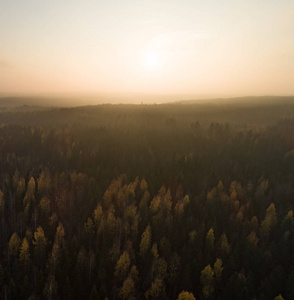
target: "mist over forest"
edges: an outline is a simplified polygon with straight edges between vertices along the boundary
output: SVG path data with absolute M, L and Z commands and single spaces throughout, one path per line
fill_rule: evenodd
M 230 299 L 294 299 L 294 224 L 293 209 L 294 187 L 294 97 L 249 97 L 242 98 L 200 101 L 184 101 L 162 104 L 107 104 L 71 107 L 55 107 L 25 104 L 22 99 L 0 99 L 0 108 L 0 299 Z
M 23 107 L 29 107 L 29 111 L 36 107 L 40 108 L 67 107 L 92 106 L 106 104 L 135 104 L 133 105 L 143 104 L 147 105 L 154 104 L 202 104 L 202 106 L 222 104 L 231 104 L 231 107 L 240 105 L 253 107 L 265 104 L 288 105 L 293 103 L 294 96 L 268 96 L 224 97 L 217 97 L 210 95 L 199 96 L 191 95 L 164 94 L 160 95 L 156 94 L 142 94 L 138 93 L 120 94 L 116 94 L 106 93 L 108 94 L 92 95 L 72 95 L 68 94 L 64 95 L 48 95 L 44 94 L 40 96 L 36 95 L 32 96 L 15 95 L 11 96 L 8 95 L 4 96 L 0 94 L 0 109 L 5 110 L 13 108 L 21 109 Z

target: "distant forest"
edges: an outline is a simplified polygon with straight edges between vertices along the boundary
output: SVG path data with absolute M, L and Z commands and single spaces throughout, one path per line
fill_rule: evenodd
M 294 98 L 250 98 L 237 101 L 184 102 L 158 105 L 104 105 L 69 108 L 50 108 L 19 106 L 13 108 L 2 105 L 0 115 L 0 298 L 13 300 L 60 299 L 177 299 L 181 300 L 206 299 L 294 299 Z

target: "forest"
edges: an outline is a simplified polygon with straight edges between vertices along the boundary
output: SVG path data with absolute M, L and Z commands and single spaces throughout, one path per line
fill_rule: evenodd
M 16 300 L 59 299 L 164 299 L 192 300 L 209 299 L 294 299 L 294 98 L 242 98 L 229 101 L 185 102 L 145 105 L 110 104 L 65 108 L 20 106 L 12 107 L 0 106 L 0 299 Z

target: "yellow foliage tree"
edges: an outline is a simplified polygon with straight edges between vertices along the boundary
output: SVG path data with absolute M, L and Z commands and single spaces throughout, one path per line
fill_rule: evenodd
M 35 181 L 33 177 L 31 177 L 30 181 L 28 183 L 27 190 L 23 201 L 24 205 L 24 207 L 29 203 L 34 200 L 35 200 L 35 194 L 36 186 Z
M 9 241 L 9 254 L 15 256 L 17 256 L 19 252 L 21 244 L 21 241 L 17 233 L 15 231 L 11 237 Z
M 146 254 L 150 248 L 151 244 L 151 227 L 152 226 L 148 225 L 142 235 L 140 245 L 140 254 L 142 257 L 146 255 Z
M 186 291 L 182 291 L 179 295 L 177 299 L 178 300 L 196 300 L 196 299 L 193 294 L 193 293 L 188 292 Z
M 207 250 L 210 251 L 212 251 L 214 249 L 214 245 L 215 239 L 213 228 L 210 228 L 206 236 L 206 242 L 205 240 Z
M 159 278 L 160 279 L 165 279 L 167 276 L 167 264 L 164 258 L 157 258 L 155 262 L 155 277 Z
M 220 238 L 220 253 L 222 257 L 226 257 L 230 254 L 231 250 L 231 246 L 229 245 L 227 237 L 225 233 L 223 233 Z
M 19 257 L 19 261 L 25 265 L 28 264 L 28 263 L 30 259 L 29 246 L 28 242 L 26 238 L 24 238 L 21 246 Z
M 159 257 L 157 244 L 155 243 L 152 245 L 151 252 L 155 259 L 157 259 Z
M 127 278 L 124 282 L 122 287 L 119 292 L 119 295 L 121 299 L 125 300 L 129 299 L 131 300 L 136 299 L 133 294 L 134 292 L 135 285 L 134 281 L 131 277 L 127 277 Z
M 130 265 L 130 259 L 129 255 L 127 251 L 125 251 L 120 257 L 118 261 L 117 262 L 115 269 L 115 276 L 122 280 L 126 275 L 129 269 Z
M 214 269 L 215 277 L 218 282 L 221 281 L 222 273 L 222 272 L 224 268 L 222 266 L 223 263 L 221 259 L 217 258 L 216 262 L 214 264 Z
M 43 257 L 45 252 L 45 249 L 47 244 L 47 240 L 45 236 L 44 232 L 41 226 L 39 226 L 35 232 L 34 235 L 33 243 L 35 247 L 35 252 L 40 262 L 42 266 Z
M 206 299 L 210 297 L 213 294 L 214 290 L 214 275 L 215 275 L 214 271 L 209 264 L 201 271 L 200 281 L 202 285 L 202 289 L 203 297 Z
M 254 248 L 256 248 L 259 240 L 257 237 L 255 232 L 253 231 L 247 236 L 247 240 L 250 245 Z
M 266 213 L 265 219 L 261 222 L 260 231 L 261 235 L 263 238 L 267 238 L 268 237 L 271 230 L 277 224 L 277 220 L 276 209 L 274 203 L 271 203 L 269 207 L 267 208 Z
M 103 214 L 103 210 L 101 205 L 99 204 L 94 212 L 94 221 L 96 225 L 99 224 L 99 223 L 102 218 Z
M 158 298 L 163 295 L 165 294 L 165 288 L 162 280 L 157 278 L 156 278 L 152 284 L 149 290 L 146 291 L 145 296 L 148 300 L 150 298 L 148 297 L 154 298 Z

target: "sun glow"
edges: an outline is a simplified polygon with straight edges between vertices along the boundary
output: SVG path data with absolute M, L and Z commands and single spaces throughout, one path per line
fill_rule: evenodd
M 148 53 L 144 53 L 142 59 L 142 64 L 144 68 L 149 69 L 157 69 L 160 67 L 161 63 L 161 57 L 159 53 L 157 52 L 146 52 Z

